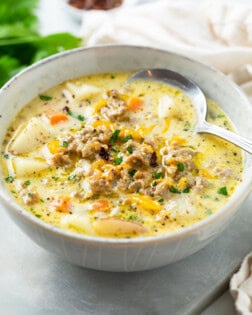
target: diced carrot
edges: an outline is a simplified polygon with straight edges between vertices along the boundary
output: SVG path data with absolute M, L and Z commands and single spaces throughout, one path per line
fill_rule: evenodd
M 71 207 L 70 198 L 67 196 L 60 196 L 53 200 L 51 205 L 54 210 L 57 211 L 67 213 L 71 212 L 70 211 L 70 205 Z
M 108 200 L 106 199 L 100 199 L 96 201 L 95 201 L 93 205 L 93 210 L 98 211 L 106 212 L 110 210 L 110 204 Z
M 128 99 L 127 104 L 129 110 L 134 112 L 138 111 L 142 107 L 144 103 L 142 99 L 138 97 L 132 97 Z
M 57 113 L 52 113 L 47 115 L 47 116 L 49 120 L 51 125 L 55 125 L 61 122 L 67 121 L 68 120 L 68 116 L 64 113 L 60 112 L 55 112 Z

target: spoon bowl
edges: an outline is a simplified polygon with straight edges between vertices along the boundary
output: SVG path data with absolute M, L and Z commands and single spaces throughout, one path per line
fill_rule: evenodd
M 140 71 L 131 76 L 126 82 L 129 83 L 139 80 L 145 80 L 158 81 L 170 85 L 174 86 L 185 92 L 189 96 L 193 103 L 197 111 L 198 116 L 197 123 L 194 130 L 198 133 L 208 133 L 222 138 L 238 146 L 252 155 L 252 141 L 246 138 L 240 136 L 230 131 L 215 125 L 211 124 L 206 121 L 207 109 L 207 105 L 205 97 L 202 91 L 193 81 L 178 73 L 167 69 L 149 69 Z

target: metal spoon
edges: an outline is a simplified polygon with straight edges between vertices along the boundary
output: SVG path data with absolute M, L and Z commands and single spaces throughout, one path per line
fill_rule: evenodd
M 252 141 L 236 134 L 232 132 L 218 126 L 211 124 L 206 121 L 207 109 L 207 105 L 205 97 L 203 93 L 199 87 L 192 81 L 181 75 L 175 72 L 165 69 L 148 69 L 136 73 L 130 77 L 127 81 L 127 83 L 139 80 L 152 80 L 161 82 L 177 87 L 182 90 L 186 92 L 191 99 L 198 112 L 198 118 L 197 123 L 194 130 L 198 133 L 208 133 L 213 134 L 222 138 L 238 146 L 251 154 L 252 154 Z

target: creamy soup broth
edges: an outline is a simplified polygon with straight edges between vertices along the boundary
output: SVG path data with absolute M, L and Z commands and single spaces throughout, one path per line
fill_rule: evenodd
M 110 237 L 129 237 L 157 235 L 174 232 L 204 219 L 217 211 L 228 201 L 241 181 L 243 161 L 240 148 L 211 135 L 195 133 L 196 111 L 190 99 L 179 89 L 156 82 L 139 81 L 129 84 L 125 83 L 130 73 L 119 73 L 88 76 L 65 82 L 36 97 L 20 111 L 9 127 L 2 148 L 2 165 L 6 183 L 14 199 L 23 207 L 38 218 L 48 223 L 69 231 L 90 235 Z M 208 122 L 233 130 L 232 123 L 222 110 L 213 101 L 208 100 Z

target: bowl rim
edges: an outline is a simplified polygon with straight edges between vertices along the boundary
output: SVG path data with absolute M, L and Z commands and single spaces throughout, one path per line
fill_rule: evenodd
M 224 206 L 208 217 L 189 226 L 173 232 L 152 236 L 144 236 L 129 238 L 119 238 L 111 237 L 91 236 L 64 230 L 43 221 L 33 215 L 16 203 L 16 201 L 4 189 L 4 185 L 0 187 L 0 202 L 3 202 L 8 210 L 7 212 L 12 211 L 17 215 L 22 217 L 27 222 L 34 225 L 38 228 L 42 229 L 61 237 L 70 239 L 73 241 L 87 243 L 105 243 L 113 245 L 142 245 L 152 243 L 173 241 L 178 238 L 182 238 L 202 230 L 207 226 L 214 223 L 222 217 L 226 217 L 228 214 L 233 216 L 238 209 L 239 206 L 251 191 L 252 176 L 250 179 L 245 180 L 237 187 L 235 192 Z M 244 103 L 245 102 L 249 106 L 251 106 L 244 92 L 241 91 L 239 87 L 224 74 L 212 66 L 181 54 L 166 50 L 145 46 L 114 44 L 108 44 L 104 45 L 77 48 L 59 53 L 39 61 L 33 64 L 21 71 L 8 81 L 0 90 L 0 96 L 8 90 L 16 80 L 22 79 L 23 75 L 31 71 L 36 71 L 36 69 L 41 67 L 45 64 L 53 62 L 60 58 L 64 58 L 70 55 L 87 51 L 107 49 L 126 49 L 147 50 L 164 54 L 170 54 L 188 61 L 192 63 L 196 63 L 207 70 L 221 77 L 238 93 Z

